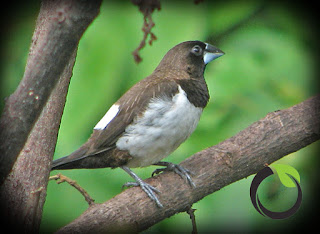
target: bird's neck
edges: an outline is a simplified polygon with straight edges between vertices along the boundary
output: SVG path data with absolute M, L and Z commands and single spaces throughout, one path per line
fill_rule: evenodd
M 203 78 L 203 75 L 204 69 L 195 69 L 191 66 L 186 68 L 184 67 L 183 69 L 178 67 L 172 66 L 165 66 L 167 67 L 158 66 L 153 73 L 154 75 L 164 77 L 171 77 L 181 79 L 190 79 L 197 78 L 195 79 L 202 78 Z
M 204 108 L 207 104 L 210 98 L 208 88 L 203 76 L 201 78 L 181 79 L 175 81 L 182 87 L 182 88 L 187 94 L 187 96 L 189 100 L 194 106 Z
M 209 99 L 209 94 L 207 86 L 204 78 L 202 73 L 195 76 L 194 77 L 194 73 L 191 73 L 185 70 L 174 68 L 176 69 L 170 68 L 172 69 L 163 69 L 159 66 L 153 73 L 153 77 L 157 77 L 161 79 L 166 79 L 173 80 L 182 87 L 182 88 L 187 94 L 189 101 L 195 105 L 196 107 L 200 107 L 203 108 L 206 106 Z

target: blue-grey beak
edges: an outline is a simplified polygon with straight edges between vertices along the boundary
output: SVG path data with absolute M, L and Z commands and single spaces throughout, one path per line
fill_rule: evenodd
M 223 51 L 214 46 L 207 43 L 205 43 L 206 45 L 204 52 L 203 59 L 205 64 L 207 64 L 211 61 L 225 54 Z

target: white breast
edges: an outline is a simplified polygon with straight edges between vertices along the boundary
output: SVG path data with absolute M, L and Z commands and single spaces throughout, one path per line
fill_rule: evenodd
M 175 150 L 181 143 L 185 141 L 196 128 L 202 112 L 202 108 L 196 107 L 191 103 L 190 103 L 184 90 L 179 85 L 179 92 L 172 98 L 155 98 L 149 103 L 143 116 L 135 119 L 133 123 L 126 128 L 125 133 L 121 138 L 119 138 L 116 144 L 120 150 L 128 150 L 133 157 L 133 159 L 128 163 L 127 167 L 141 167 L 150 165 L 159 161 Z

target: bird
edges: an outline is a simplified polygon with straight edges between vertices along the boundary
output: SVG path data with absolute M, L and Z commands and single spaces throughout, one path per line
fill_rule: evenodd
M 165 171 L 174 171 L 188 182 L 190 186 L 195 187 L 191 177 L 192 173 L 187 169 L 177 164 L 161 161 L 179 147 L 191 134 L 195 130 L 201 115 L 209 100 L 209 92 L 204 77 L 204 73 L 207 63 L 223 55 L 223 51 L 211 44 L 200 41 L 185 41 L 175 46 L 167 52 L 159 64 L 151 74 L 134 85 L 115 102 L 93 129 L 93 132 L 87 141 L 78 149 L 69 155 L 55 160 L 51 163 L 51 170 L 62 170 L 73 169 L 115 168 L 120 167 L 133 178 L 136 182 L 128 182 L 123 186 L 139 186 L 158 207 L 163 207 L 157 195 L 160 191 L 142 180 L 139 176 L 134 173 L 131 168 L 144 167 L 152 165 L 165 166 L 155 170 L 152 175 Z

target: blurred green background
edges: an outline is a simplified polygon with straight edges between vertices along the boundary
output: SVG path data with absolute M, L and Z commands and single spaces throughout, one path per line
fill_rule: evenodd
M 262 1 L 207 1 L 196 6 L 192 1 L 161 1 L 161 11 L 154 12 L 153 18 L 156 25 L 153 31 L 158 38 L 151 47 L 147 46 L 140 52 L 143 60 L 138 66 L 133 60 L 131 53 L 139 44 L 142 37 L 143 16 L 130 1 L 104 1 L 101 8 L 101 13 L 90 26 L 81 39 L 60 130 L 54 158 L 65 156 L 77 149 L 90 135 L 94 126 L 117 99 L 134 84 L 151 73 L 168 50 L 178 43 L 188 40 L 201 40 L 214 44 L 224 51 L 225 55 L 208 65 L 205 74 L 211 97 L 210 101 L 202 116 L 198 127 L 191 137 L 166 159 L 177 164 L 197 152 L 232 136 L 264 116 L 269 112 L 290 107 L 308 98 L 317 93 L 315 82 L 317 73 L 316 64 L 317 59 L 313 26 L 306 12 L 296 6 Z M 249 190 L 252 176 L 232 184 L 194 204 L 198 232 L 213 231 L 278 231 L 303 225 L 310 214 L 315 197 L 314 189 L 317 177 L 316 151 L 318 142 L 276 162 L 292 165 L 300 172 L 303 195 L 303 202 L 297 214 L 285 220 L 271 220 L 260 215 L 251 204 Z M 14 91 L 23 75 L 25 65 L 39 7 L 39 1 L 32 1 L 28 6 L 17 11 L 15 17 L 11 17 L 2 39 L 4 44 L 2 50 L 1 111 L 3 107 L 4 99 Z M 73 220 L 89 207 L 79 192 L 66 183 L 58 185 L 53 181 L 49 181 L 47 199 L 44 208 L 41 232 L 52 232 Z M 121 186 L 132 179 L 120 169 L 98 169 L 94 170 L 63 170 L 63 174 L 77 181 L 98 202 L 104 202 L 121 192 Z M 282 211 L 293 205 L 296 195 L 296 189 L 286 190 L 275 177 L 265 183 L 259 190 L 264 205 L 275 211 Z M 188 214 L 180 213 L 155 225 L 145 232 L 191 232 L 192 228 Z M 155 166 L 133 170 L 143 178 L 149 177 Z M 51 175 L 58 174 L 55 170 Z

